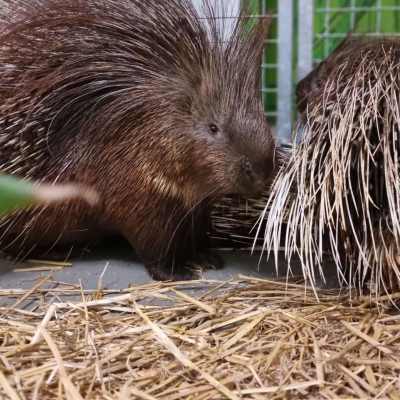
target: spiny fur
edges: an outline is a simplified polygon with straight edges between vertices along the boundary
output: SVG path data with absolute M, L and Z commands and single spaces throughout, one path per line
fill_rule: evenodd
M 236 195 L 226 196 L 214 204 L 211 214 L 211 221 L 208 234 L 212 248 L 221 249 L 256 249 L 258 250 L 262 248 L 264 240 L 262 237 L 256 237 L 257 226 L 260 219 L 260 215 L 264 214 L 263 219 L 268 217 L 268 210 L 264 210 L 271 194 L 270 187 L 257 196 L 240 196 Z M 288 148 L 282 148 L 278 147 L 276 150 L 276 168 L 279 170 L 284 164 L 290 154 Z M 262 222 L 263 227 L 257 229 L 263 229 L 266 221 Z
M 370 42 L 360 41 L 349 42 L 325 63 L 326 70 L 325 83 L 308 94 L 307 106 L 302 115 L 300 125 L 304 130 L 300 143 L 294 149 L 287 163 L 278 174 L 272 186 L 269 204 L 270 209 L 265 235 L 265 245 L 268 252 L 277 251 L 283 221 L 287 219 L 288 227 L 285 237 L 286 256 L 289 261 L 296 252 L 300 257 L 306 278 L 315 284 L 314 265 L 323 273 L 323 249 L 326 242 L 337 265 L 341 282 L 354 283 L 359 291 L 366 289 L 371 295 L 385 292 L 389 295 L 400 289 L 400 172 L 399 157 L 400 111 L 400 40 L 381 39 Z
M 39 208 L 17 214 L 3 221 L 0 229 L 2 249 L 20 258 L 35 254 L 43 257 L 54 247 L 65 247 L 68 255 L 72 247 L 95 239 L 104 231 L 117 231 L 128 239 L 153 277 L 160 279 L 189 279 L 198 277 L 198 270 L 218 264 L 215 258 L 203 254 L 202 240 L 212 201 L 222 195 L 255 193 L 264 188 L 274 168 L 275 145 L 264 118 L 259 87 L 261 57 L 268 26 L 266 18 L 251 24 L 242 11 L 229 35 L 225 34 L 209 3 L 205 2 L 205 19 L 201 18 L 188 0 L 150 1 L 134 0 L 5 0 L 0 12 L 0 169 L 33 180 L 51 182 L 73 182 L 92 187 L 101 195 L 101 206 L 92 209 L 79 202 Z M 215 134 L 208 132 L 212 123 L 220 130 Z

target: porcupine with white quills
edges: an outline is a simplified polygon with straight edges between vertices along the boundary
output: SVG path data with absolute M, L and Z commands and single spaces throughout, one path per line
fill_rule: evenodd
M 205 20 L 194 8 L 189 0 L 149 1 L 125 0 L 6 0 L 0 11 L 0 171 L 12 173 L 26 179 L 52 183 L 71 182 L 91 187 L 100 195 L 100 205 L 90 208 L 81 202 L 70 202 L 62 205 L 41 207 L 18 213 L 2 221 L 0 229 L 0 250 L 17 258 L 48 256 L 53 251 L 66 256 L 75 248 L 85 246 L 104 232 L 118 232 L 128 239 L 152 276 L 157 279 L 198 279 L 200 269 L 219 267 L 222 261 L 204 250 L 203 239 L 212 201 L 227 194 L 255 194 L 265 188 L 275 169 L 276 148 L 263 112 L 259 82 L 264 41 L 268 27 L 267 17 L 250 22 L 242 11 L 227 35 L 209 5 L 205 2 Z
M 288 260 L 296 253 L 300 256 L 305 276 L 315 285 L 314 266 L 318 267 L 323 275 L 323 249 L 331 252 L 337 266 L 340 281 L 355 284 L 359 291 L 367 290 L 371 293 L 392 293 L 400 288 L 400 167 L 399 163 L 400 101 L 400 43 L 398 39 L 380 39 L 371 41 L 347 39 L 320 65 L 298 84 L 297 99 L 299 109 L 302 113 L 299 126 L 303 128 L 303 137 L 274 181 L 268 206 L 270 210 L 266 224 L 265 243 L 267 251 L 277 251 L 283 222 L 287 222 L 288 228 L 283 240 Z

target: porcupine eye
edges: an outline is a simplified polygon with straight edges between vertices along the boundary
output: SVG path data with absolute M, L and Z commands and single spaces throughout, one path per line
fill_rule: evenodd
M 217 134 L 219 130 L 217 126 L 215 124 L 211 123 L 209 126 L 209 130 L 210 134 L 215 135 Z
M 317 87 L 320 87 L 322 85 L 322 81 L 320 78 L 317 82 Z

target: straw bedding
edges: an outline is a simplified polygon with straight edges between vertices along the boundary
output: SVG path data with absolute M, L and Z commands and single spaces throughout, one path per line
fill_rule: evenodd
M 277 280 L 270 281 L 238 276 L 226 282 L 204 280 L 200 281 L 165 283 L 152 282 L 141 286 L 134 285 L 121 291 L 102 290 L 100 281 L 98 291 L 88 291 L 81 287 L 55 281 L 51 290 L 40 288 L 52 280 L 51 273 L 26 291 L 17 288 L 0 292 L 0 296 L 13 297 L 14 306 L 0 308 L 0 398 L 15 399 L 210 399 L 321 398 L 377 398 L 400 399 L 400 328 L 398 314 L 390 312 L 392 303 L 385 297 L 377 299 L 364 296 L 350 304 L 348 293 L 317 290 L 319 302 L 311 290 L 301 285 L 299 278 L 291 278 L 288 282 Z M 21 304 L 29 298 L 35 306 L 24 310 Z M 67 300 L 70 295 L 81 296 L 79 301 Z M 392 297 L 400 298 L 400 292 Z

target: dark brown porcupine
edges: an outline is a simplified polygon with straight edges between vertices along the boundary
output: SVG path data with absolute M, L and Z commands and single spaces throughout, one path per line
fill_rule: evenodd
M 288 209 L 288 229 L 285 238 L 286 256 L 290 259 L 295 252 L 300 256 L 305 276 L 315 284 L 313 268 L 317 265 L 323 275 L 322 262 L 322 250 L 326 241 L 336 263 L 341 282 L 346 281 L 346 276 L 360 290 L 367 289 L 370 294 L 385 292 L 389 294 L 400 289 L 400 167 L 399 163 L 400 103 L 400 40 L 381 39 L 369 42 L 352 40 L 346 43 L 325 62 L 324 84 L 299 98 L 303 112 L 299 126 L 303 127 L 303 136 L 299 144 L 295 147 L 287 164 L 279 173 L 272 186 L 265 241 L 268 251 L 277 251 L 284 211 Z M 321 74 L 320 66 L 298 86 L 300 87 Z M 292 187 L 296 187 L 296 196 L 289 197 Z
M 265 188 L 274 169 L 275 145 L 264 117 L 259 86 L 261 58 L 269 20 L 249 21 L 242 11 L 228 36 L 206 0 L 203 15 L 199 15 L 188 0 L 7 0 L 0 12 L 0 171 L 7 171 L 27 179 L 49 182 L 73 182 L 94 188 L 101 196 L 101 205 L 90 208 L 80 202 L 71 202 L 61 206 L 40 207 L 15 214 L 1 223 L 1 250 L 18 258 L 30 256 L 44 257 L 53 249 L 70 251 L 72 246 L 85 245 L 104 231 L 118 232 L 128 239 L 152 276 L 160 280 L 198 278 L 200 269 L 217 267 L 221 260 L 204 252 L 203 239 L 212 202 L 223 195 L 256 193 Z

